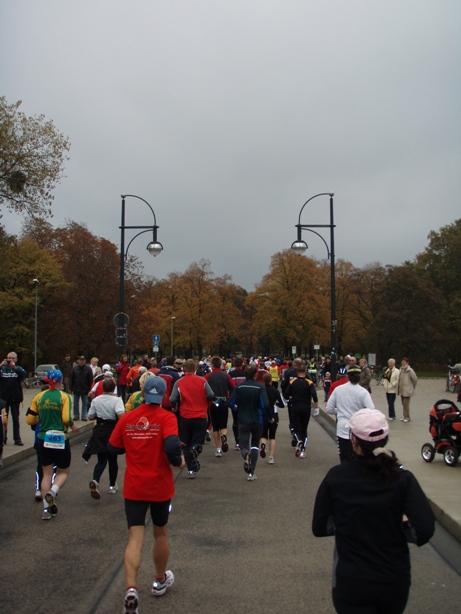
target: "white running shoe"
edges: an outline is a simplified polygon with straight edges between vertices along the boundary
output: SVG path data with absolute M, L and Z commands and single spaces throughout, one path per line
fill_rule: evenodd
M 223 453 L 221 448 L 217 448 L 215 455 L 215 457 L 222 457 Z
M 270 464 L 274 464 L 274 458 L 273 456 L 269 456 L 268 463 Z
M 304 450 L 302 450 L 299 456 L 299 458 L 304 459 L 306 458 L 306 455 Z
M 136 589 L 130 587 L 126 592 L 124 603 L 124 614 L 138 614 L 139 597 Z
M 191 479 L 195 479 L 196 477 L 196 473 L 194 471 L 190 470 L 188 472 L 188 478 Z
M 39 502 L 42 501 L 42 494 L 40 490 L 36 490 L 35 495 L 35 501 Z
M 249 473 L 247 479 L 249 481 L 255 481 L 257 478 L 257 476 L 253 473 Z
M 108 489 L 109 494 L 116 494 L 118 490 L 118 485 L 116 484 L 113 486 L 109 486 L 109 491 Z
M 160 596 L 165 593 L 167 588 L 171 586 L 174 582 L 174 573 L 170 570 L 166 570 L 164 580 L 161 582 L 155 580 L 152 585 L 152 594 L 155 596 Z
M 48 508 L 43 510 L 42 519 L 43 520 L 51 520 L 52 518 L 52 513 L 50 512 Z

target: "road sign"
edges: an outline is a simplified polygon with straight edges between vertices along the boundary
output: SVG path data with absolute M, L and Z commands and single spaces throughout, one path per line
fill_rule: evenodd
M 153 348 L 153 352 L 156 353 L 160 352 L 159 351 L 159 347 L 158 346 L 154 346 Z
M 115 327 L 120 328 L 128 326 L 130 322 L 130 318 L 129 317 L 126 313 L 120 312 L 119 311 L 114 318 L 113 322 Z
M 160 336 L 158 335 L 153 335 L 152 339 L 154 346 L 158 346 L 160 341 Z

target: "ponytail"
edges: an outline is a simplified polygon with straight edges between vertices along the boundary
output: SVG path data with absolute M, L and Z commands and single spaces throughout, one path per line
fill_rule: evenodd
M 357 445 L 361 448 L 366 458 L 366 466 L 367 470 L 374 472 L 382 479 L 384 480 L 386 484 L 390 484 L 397 475 L 400 465 L 396 456 L 393 451 L 384 448 L 388 440 L 388 437 L 376 442 L 365 441 L 355 436 L 357 441 Z

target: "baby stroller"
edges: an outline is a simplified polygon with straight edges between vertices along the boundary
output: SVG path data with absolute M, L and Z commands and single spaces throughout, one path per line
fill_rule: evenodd
M 444 460 L 447 465 L 452 467 L 457 464 L 459 455 L 461 454 L 461 413 L 452 401 L 443 399 L 436 402 L 430 411 L 429 431 L 433 439 L 433 445 L 430 443 L 426 443 L 422 446 L 421 453 L 423 460 L 427 462 L 432 462 L 436 453 L 443 454 Z

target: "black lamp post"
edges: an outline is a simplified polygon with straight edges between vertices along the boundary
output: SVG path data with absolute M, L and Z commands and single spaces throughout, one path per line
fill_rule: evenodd
M 35 287 L 35 312 L 34 335 L 34 378 L 36 373 L 37 367 L 37 347 L 38 327 L 37 329 L 38 323 L 38 291 L 39 279 L 32 279 Z
M 297 231 L 297 240 L 290 246 L 297 254 L 304 254 L 308 247 L 306 243 L 302 238 L 302 230 L 306 230 L 315 234 L 322 239 L 327 249 L 328 258 L 330 259 L 331 273 L 331 357 L 332 364 L 331 367 L 331 374 L 333 382 L 336 378 L 337 367 L 336 362 L 336 327 L 337 323 L 336 316 L 335 275 L 334 231 L 334 226 L 333 193 L 320 193 L 308 199 L 301 208 L 298 218 Z M 330 196 L 330 224 L 318 225 L 305 225 L 301 224 L 301 215 L 304 208 L 310 201 L 321 196 Z M 323 236 L 312 228 L 330 228 L 330 247 Z
M 120 259 L 120 289 L 119 312 L 114 319 L 114 324 L 116 327 L 116 339 L 119 349 L 119 354 L 122 354 L 127 342 L 127 327 L 129 323 L 129 319 L 128 315 L 124 313 L 124 281 L 125 263 L 131 243 L 139 236 L 147 232 L 152 232 L 152 240 L 146 247 L 150 255 L 157 256 L 164 249 L 161 243 L 157 241 L 157 231 L 159 227 L 157 226 L 155 212 L 149 203 L 144 199 L 138 196 L 129 194 L 122 194 L 121 226 Z M 134 198 L 142 201 L 148 206 L 152 213 L 154 220 L 154 225 L 148 226 L 129 226 L 125 225 L 125 198 Z M 131 239 L 125 251 L 125 229 L 136 230 L 141 230 Z

